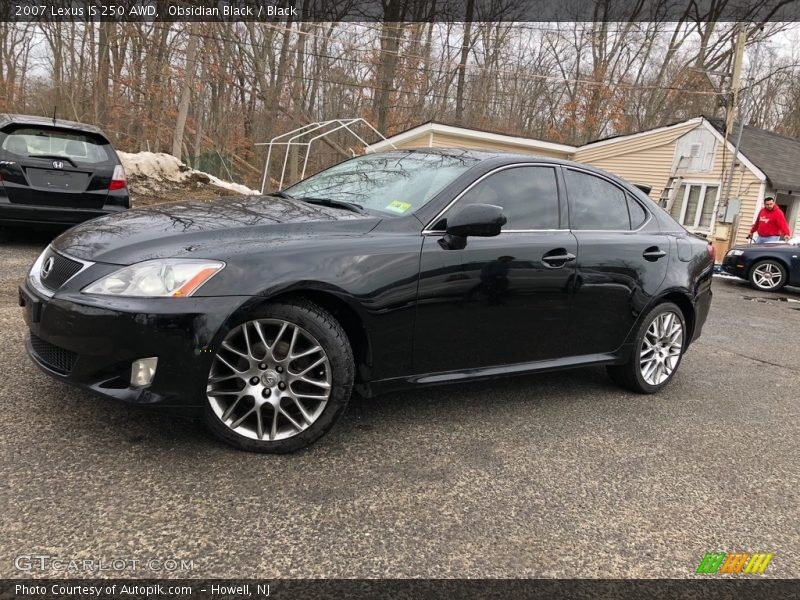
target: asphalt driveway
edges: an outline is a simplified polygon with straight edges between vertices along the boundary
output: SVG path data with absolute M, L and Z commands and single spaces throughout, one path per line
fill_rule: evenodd
M 674 382 L 659 396 L 641 396 L 617 390 L 600 368 L 395 394 L 371 401 L 355 400 L 338 426 L 314 447 L 297 454 L 277 457 L 247 454 L 222 446 L 194 422 L 131 409 L 59 384 L 38 371 L 24 353 L 25 328 L 16 301 L 16 285 L 49 238 L 27 232 L 0 235 L 0 369 L 0 402 L 5 413 L 0 425 L 0 507 L 0 577 L 81 576 L 52 569 L 21 571 L 14 564 L 20 554 L 102 560 L 190 559 L 192 572 L 114 571 L 113 576 L 285 577 L 690 577 L 707 550 L 775 552 L 767 575 L 800 578 L 800 538 L 797 521 L 800 504 L 800 402 L 800 294 L 797 290 L 771 295 L 753 291 L 742 282 L 716 279 L 714 305 L 702 339 L 690 349 Z

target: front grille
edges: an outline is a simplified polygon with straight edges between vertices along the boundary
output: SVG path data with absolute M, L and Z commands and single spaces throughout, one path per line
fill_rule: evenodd
M 54 291 L 58 289 L 69 279 L 79 272 L 84 267 L 82 263 L 65 257 L 57 253 L 50 249 L 42 261 L 39 276 L 43 285 Z M 52 259 L 52 264 L 45 275 L 46 268 Z
M 30 339 L 32 349 L 39 361 L 52 370 L 65 375 L 71 373 L 77 359 L 78 355 L 71 351 L 61 348 L 46 341 L 31 333 Z

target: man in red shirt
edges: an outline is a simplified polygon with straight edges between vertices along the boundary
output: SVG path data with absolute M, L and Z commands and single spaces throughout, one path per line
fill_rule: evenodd
M 767 196 L 764 201 L 764 206 L 760 211 L 755 222 L 752 227 L 748 236 L 748 239 L 752 238 L 753 232 L 758 234 L 758 243 L 775 242 L 783 240 L 788 240 L 790 235 L 790 230 L 782 210 L 777 206 L 773 197 Z

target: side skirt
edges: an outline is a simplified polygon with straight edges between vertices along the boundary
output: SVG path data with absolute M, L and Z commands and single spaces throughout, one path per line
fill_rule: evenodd
M 393 391 L 422 387 L 485 380 L 525 374 L 548 372 L 588 366 L 620 364 L 625 362 L 630 353 L 631 345 L 625 344 L 618 351 L 610 353 L 602 353 L 497 366 L 412 375 L 403 377 L 379 380 L 355 385 L 356 390 L 361 396 L 371 397 Z

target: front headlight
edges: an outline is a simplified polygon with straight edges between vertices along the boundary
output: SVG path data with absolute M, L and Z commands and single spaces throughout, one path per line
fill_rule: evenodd
M 159 259 L 146 261 L 123 268 L 102 278 L 83 289 L 83 293 L 127 297 L 189 297 L 201 286 L 223 268 L 225 264 L 218 261 L 186 259 Z
M 739 256 L 743 254 L 744 252 L 743 250 L 739 250 L 733 249 L 735 250 L 730 250 L 728 253 L 729 256 Z

